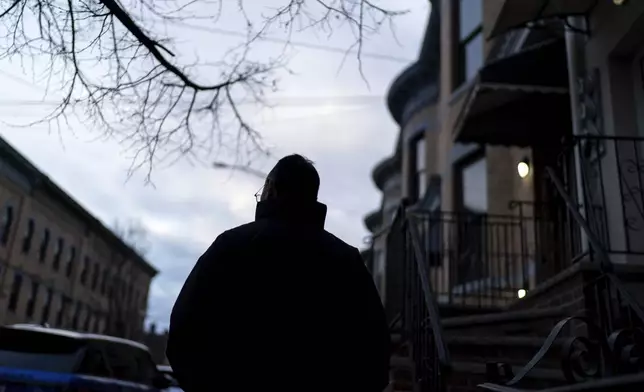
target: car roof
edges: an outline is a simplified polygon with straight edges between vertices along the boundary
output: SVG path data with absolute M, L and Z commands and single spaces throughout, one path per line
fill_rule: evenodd
M 69 338 L 81 340 L 106 342 L 126 345 L 146 351 L 149 351 L 148 347 L 141 343 L 126 339 L 106 335 L 86 333 L 48 327 L 39 325 L 29 324 L 14 324 L 0 327 L 0 328 L 9 329 L 21 330 L 33 332 L 67 337 Z

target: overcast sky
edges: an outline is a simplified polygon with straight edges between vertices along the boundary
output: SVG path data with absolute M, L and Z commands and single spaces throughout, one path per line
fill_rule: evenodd
M 166 327 L 171 308 L 184 280 L 197 259 L 220 232 L 254 219 L 255 193 L 262 184 L 262 180 L 243 173 L 216 170 L 206 165 L 180 161 L 169 167 L 156 167 L 153 176 L 154 186 L 145 185 L 142 172 L 127 180 L 131 157 L 116 140 L 97 140 L 97 131 L 89 123 L 73 125 L 73 131 L 50 132 L 43 124 L 21 129 L 2 124 L 0 134 L 99 219 L 110 225 L 116 220 L 140 220 L 150 233 L 151 249 L 147 257 L 161 272 L 152 285 L 149 307 L 149 320 Z M 295 46 L 289 53 L 292 57 L 289 67 L 293 74 L 282 76 L 276 95 L 300 99 L 278 101 L 281 105 L 254 116 L 255 126 L 260 130 L 276 156 L 299 152 L 314 161 L 321 175 L 320 201 L 329 205 L 326 228 L 353 246 L 362 247 L 366 231 L 363 224 L 364 215 L 379 206 L 380 196 L 370 179 L 371 170 L 379 160 L 392 153 L 397 130 L 385 106 L 384 97 L 391 81 L 408 63 L 364 57 L 364 72 L 369 85 L 361 78 L 355 58 L 349 57 L 341 68 L 343 54 Z M 389 3 L 412 12 L 396 20 L 396 40 L 388 30 L 366 43 L 363 51 L 412 60 L 416 58 L 429 11 L 428 1 L 423 0 L 396 0 Z M 174 27 L 167 29 L 183 52 L 206 58 L 238 42 L 234 36 Z M 44 85 L 17 64 L 1 63 L 0 82 L 13 98 L 24 100 L 42 100 Z M 6 98 L 0 105 L 0 121 L 11 124 L 37 120 L 48 107 L 37 104 L 20 107 L 6 103 Z M 350 30 L 340 29 L 331 37 L 311 31 L 293 35 L 293 41 L 343 48 L 352 38 Z M 215 27 L 228 30 L 240 30 L 240 19 L 234 17 L 235 7 L 228 7 Z M 255 58 L 280 53 L 282 45 L 267 43 L 257 48 Z M 252 12 L 259 14 L 263 11 L 266 1 L 252 0 Z M 273 162 L 269 161 L 257 163 L 256 170 L 269 171 Z M 203 21 L 194 23 L 210 26 Z

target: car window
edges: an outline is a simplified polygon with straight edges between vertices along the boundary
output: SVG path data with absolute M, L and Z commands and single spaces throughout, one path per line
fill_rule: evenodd
M 0 366 L 43 371 L 69 373 L 73 372 L 85 343 L 80 340 L 65 336 L 35 331 L 6 328 L 0 328 Z
M 104 351 L 110 368 L 111 368 L 113 377 L 120 380 L 134 382 L 139 382 L 139 378 L 136 359 L 132 355 L 129 345 L 114 343 L 109 343 L 104 345 Z
M 95 347 L 89 347 L 85 352 L 80 366 L 78 372 L 81 374 L 107 378 L 112 377 L 111 372 L 107 365 L 107 362 L 101 350 Z
M 115 343 L 106 343 L 104 349 L 109 366 L 112 371 L 113 377 L 122 380 L 148 385 L 152 385 L 157 372 L 156 367 L 149 353 L 142 349 L 125 344 Z

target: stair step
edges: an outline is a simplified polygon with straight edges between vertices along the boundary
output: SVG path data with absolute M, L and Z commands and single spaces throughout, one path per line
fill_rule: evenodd
M 478 385 L 488 383 L 486 364 L 481 362 L 461 361 L 452 361 L 452 373 L 449 382 L 450 389 L 474 391 L 478 390 Z M 524 377 L 519 388 L 520 391 L 529 390 L 538 390 L 560 386 L 567 384 L 562 372 L 558 370 L 550 369 L 535 368 Z M 520 366 L 511 366 L 514 374 L 518 373 L 522 367 Z
M 510 336 L 514 335 L 531 336 L 546 336 L 557 322 L 565 317 L 570 316 L 562 306 L 557 308 L 511 311 L 471 316 L 455 317 L 443 320 L 442 324 L 446 334 L 452 334 L 482 336 Z
M 453 360 L 462 360 L 480 363 L 504 362 L 514 366 L 523 366 L 528 363 L 544 344 L 546 338 L 534 337 L 494 337 L 484 336 L 480 337 L 463 335 L 464 336 L 446 336 L 446 340 Z M 560 366 L 560 354 L 562 345 L 565 339 L 557 339 L 543 358 L 538 365 L 540 368 L 553 369 L 558 369 Z
M 402 356 L 394 355 L 392 355 L 390 361 L 390 366 L 392 367 L 403 368 L 409 368 L 413 369 L 414 364 L 411 358 Z

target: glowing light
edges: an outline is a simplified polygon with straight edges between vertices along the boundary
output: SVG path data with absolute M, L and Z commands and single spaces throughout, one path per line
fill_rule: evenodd
M 520 178 L 524 178 L 528 176 L 530 172 L 530 168 L 529 164 L 525 161 L 522 161 L 518 163 L 517 168 L 518 174 Z
M 517 293 L 517 297 L 520 299 L 524 298 L 527 294 L 527 291 L 524 289 L 519 289 Z
M 613 0 L 613 3 L 618 6 L 624 5 L 626 2 L 626 0 Z

